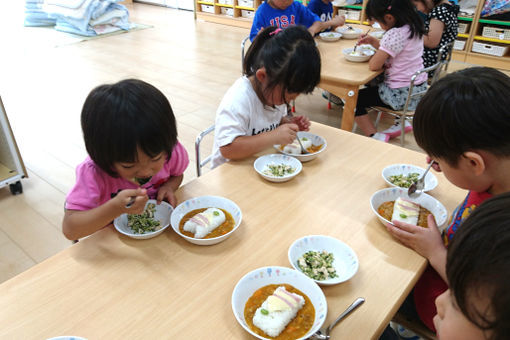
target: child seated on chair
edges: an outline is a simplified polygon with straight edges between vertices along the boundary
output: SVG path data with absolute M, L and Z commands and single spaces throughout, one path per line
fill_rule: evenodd
M 312 36 L 326 29 L 340 26 L 345 23 L 345 16 L 337 16 L 326 21 L 321 21 L 320 17 L 313 13 L 301 3 L 293 0 L 268 0 L 260 5 L 257 9 L 254 17 L 250 33 L 250 40 L 253 41 L 256 35 L 265 27 L 274 26 L 280 28 L 284 28 L 295 25 L 302 25 L 307 27 Z
M 302 93 L 311 93 L 319 82 L 320 76 L 320 55 L 313 38 L 303 26 L 292 26 L 282 30 L 275 27 L 267 27 L 258 34 L 247 52 L 244 65 L 243 76 L 234 83 L 224 96 L 217 111 L 215 126 L 215 138 L 212 154 L 211 167 L 213 168 L 229 160 L 236 160 L 246 158 L 275 144 L 290 144 L 295 140 L 298 131 L 308 131 L 310 124 L 309 119 L 303 116 L 288 117 L 287 103 Z
M 412 75 L 423 68 L 423 63 L 422 59 L 424 26 L 414 7 L 409 0 L 369 0 L 366 7 L 366 13 L 370 21 L 376 21 L 386 32 L 381 40 L 369 35 L 362 36 L 359 40 L 359 44 L 370 44 L 378 50 L 369 61 L 370 70 L 379 70 L 385 67 L 384 81 L 376 86 L 369 86 L 359 91 L 355 115 L 355 121 L 361 129 L 365 135 L 384 142 L 401 135 L 401 127 L 397 124 L 384 132 L 378 132 L 368 115 L 367 108 L 378 106 L 399 110 L 403 109 L 407 99 Z M 423 73 L 418 76 L 413 89 L 413 94 L 427 90 L 427 74 Z M 413 98 L 408 107 L 409 111 L 414 109 L 420 98 Z M 405 132 L 412 131 L 412 126 L 406 121 Z
M 128 79 L 109 85 L 101 85 L 92 90 L 85 100 L 81 115 L 81 122 L 86 148 L 89 156 L 76 168 L 76 183 L 66 197 L 63 233 L 71 241 L 90 235 L 106 226 L 123 213 L 134 214 L 141 214 L 149 197 L 159 201 L 165 200 L 175 207 L 177 202 L 175 194 L 183 179 L 183 174 L 189 162 L 187 152 L 177 139 L 176 121 L 170 104 L 162 92 L 148 83 L 135 79 Z
M 394 221 L 394 225 L 386 224 L 388 231 L 405 245 L 413 249 L 429 261 L 429 265 L 415 286 L 412 294 L 401 309 L 403 313 L 412 317 L 417 315 L 426 326 L 434 330 L 432 319 L 436 312 L 434 300 L 448 288 L 445 268 L 446 262 L 447 247 L 450 241 L 456 238 L 456 231 L 463 229 L 463 221 L 484 201 L 493 196 L 510 191 L 510 104 L 510 77 L 494 69 L 483 67 L 475 67 L 462 70 L 448 75 L 433 84 L 416 108 L 413 123 L 416 142 L 428 154 L 428 162 L 432 159 L 439 165 L 433 167 L 443 172 L 446 178 L 455 185 L 469 191 L 465 199 L 453 213 L 449 224 L 441 235 L 431 214 L 428 218 L 429 229 Z

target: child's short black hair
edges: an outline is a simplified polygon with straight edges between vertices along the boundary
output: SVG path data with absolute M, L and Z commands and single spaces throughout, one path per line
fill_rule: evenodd
M 319 82 L 320 78 L 321 64 L 320 54 L 316 46 L 313 37 L 304 26 L 290 26 L 282 30 L 271 26 L 260 31 L 247 51 L 243 68 L 243 73 L 247 76 L 253 76 L 259 68 L 265 67 L 269 80 L 269 82 L 266 90 L 269 91 L 278 85 L 282 85 L 282 98 L 286 92 L 293 93 L 311 93 Z
M 385 15 L 390 13 L 395 19 L 395 25 L 392 27 L 401 27 L 408 24 L 410 29 L 410 34 L 409 38 L 413 38 L 416 37 L 421 38 L 425 32 L 424 24 L 411 0 L 369 0 L 366 6 L 366 14 L 368 19 L 377 21 L 386 24 Z
M 448 164 L 455 166 L 463 153 L 472 150 L 485 150 L 501 157 L 510 157 L 510 77 L 495 69 L 484 67 L 474 67 L 451 73 L 433 84 L 416 108 L 413 124 L 416 141 L 419 146 L 432 157 L 444 159 Z
M 454 236 L 448 250 L 446 271 L 450 289 L 461 312 L 472 322 L 480 328 L 488 331 L 489 339 L 509 339 L 510 333 L 510 193 L 506 193 L 488 200 L 479 206 L 463 223 Z M 486 299 L 489 305 L 486 310 L 478 310 L 474 305 L 473 301 L 482 297 L 482 306 Z
M 177 133 L 175 117 L 169 102 L 162 92 L 153 86 L 143 81 L 135 79 L 126 79 L 110 85 L 101 85 L 92 90 L 86 99 L 81 114 L 81 123 L 87 152 L 93 161 L 105 172 L 114 177 L 118 176 L 113 169 L 114 162 L 137 162 L 137 147 L 141 148 L 148 156 L 154 157 L 162 152 L 166 152 L 169 158 L 177 140 Z

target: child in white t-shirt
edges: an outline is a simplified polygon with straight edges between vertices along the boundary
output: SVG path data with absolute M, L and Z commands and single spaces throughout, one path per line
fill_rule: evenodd
M 308 131 L 310 124 L 309 119 L 303 116 L 289 117 L 286 104 L 302 93 L 311 93 L 320 80 L 320 55 L 313 38 L 304 26 L 292 26 L 283 30 L 275 27 L 268 27 L 259 33 L 247 52 L 243 71 L 244 75 L 235 82 L 225 95 L 217 111 L 215 126 L 215 137 L 211 167 L 213 168 L 229 160 L 243 159 L 270 147 L 275 144 L 290 144 L 295 140 L 298 131 Z

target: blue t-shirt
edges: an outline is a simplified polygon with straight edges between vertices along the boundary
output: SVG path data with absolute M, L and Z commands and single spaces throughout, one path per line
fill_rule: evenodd
M 307 8 L 318 16 L 320 17 L 321 21 L 325 22 L 326 21 L 331 20 L 333 16 L 333 7 L 331 1 L 326 4 L 321 0 L 311 0 L 308 5 Z
M 267 2 L 262 3 L 257 9 L 253 22 L 250 34 L 250 40 L 252 41 L 261 29 L 271 26 L 275 26 L 281 28 L 285 28 L 291 25 L 302 25 L 308 28 L 315 22 L 321 20 L 318 16 L 310 11 L 300 3 L 295 1 L 288 7 L 284 10 L 272 8 Z

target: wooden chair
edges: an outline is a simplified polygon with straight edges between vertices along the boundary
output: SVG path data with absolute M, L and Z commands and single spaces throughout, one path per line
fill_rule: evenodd
M 200 145 L 204 137 L 214 131 L 215 125 L 211 125 L 213 126 L 210 126 L 206 129 L 199 133 L 199 134 L 196 138 L 195 143 L 195 147 L 196 167 L 197 177 L 200 177 L 202 172 L 201 171 L 202 167 L 204 167 L 207 163 L 211 161 L 212 157 L 212 154 L 208 155 L 204 160 L 201 160 Z
M 380 119 L 383 112 L 399 118 L 401 119 L 400 128 L 401 126 L 401 146 L 403 147 L 405 143 L 405 120 L 411 120 L 414 114 L 414 110 L 409 110 L 408 108 L 410 103 L 413 98 L 419 98 L 423 96 L 427 90 L 414 93 L 413 92 L 415 85 L 415 81 L 418 77 L 420 75 L 424 73 L 427 74 L 432 71 L 434 71 L 433 81 L 437 80 L 438 74 L 438 70 L 440 69 L 441 63 L 437 63 L 429 67 L 421 70 L 414 73 L 411 79 L 408 96 L 406 100 L 405 104 L 402 110 L 394 110 L 390 108 L 383 107 L 377 106 L 370 108 L 374 110 L 379 112 L 378 113 L 375 126 L 376 126 Z

